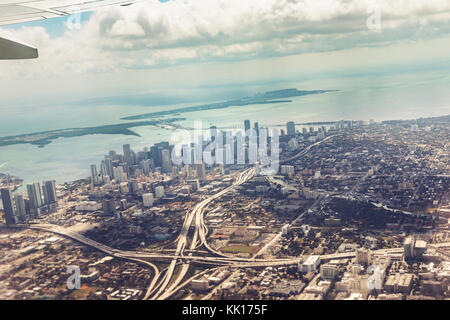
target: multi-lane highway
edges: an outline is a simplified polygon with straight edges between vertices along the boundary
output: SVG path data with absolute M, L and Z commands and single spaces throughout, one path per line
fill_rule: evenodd
M 226 257 L 211 257 L 188 255 L 189 256 L 177 255 L 168 255 L 157 253 L 117 250 L 85 237 L 77 233 L 55 225 L 43 224 L 34 224 L 29 227 L 34 229 L 58 234 L 72 239 L 101 251 L 108 255 L 140 263 L 148 266 L 154 270 L 154 276 L 145 294 L 144 299 L 151 297 L 160 299 L 169 297 L 179 289 L 185 285 L 186 281 L 181 284 L 180 283 L 184 277 L 179 272 L 176 278 L 172 283 L 178 283 L 167 288 L 167 284 L 171 280 L 167 280 L 168 268 L 164 272 L 166 276 L 161 279 L 161 274 L 157 267 L 147 260 L 162 261 L 172 261 L 180 259 L 184 264 L 188 266 L 193 263 L 206 263 L 212 266 L 227 266 L 233 268 L 245 268 L 286 266 L 299 264 L 299 258 L 279 259 L 265 259 Z M 321 256 L 321 261 L 325 261 L 335 259 L 352 258 L 356 256 L 356 251 L 349 252 L 329 254 Z M 373 251 L 374 254 L 402 253 L 403 247 L 398 248 L 382 249 Z M 450 242 L 429 244 L 430 246 L 438 249 L 450 246 Z M 160 290 L 165 285 L 166 289 Z
M 159 299 L 167 299 L 177 291 L 181 282 L 185 277 L 192 263 L 199 263 L 219 266 L 228 265 L 234 267 L 257 267 L 290 265 L 298 263 L 298 258 L 290 259 L 256 259 L 256 256 L 248 259 L 228 256 L 212 248 L 208 243 L 206 238 L 208 229 L 204 221 L 204 213 L 209 204 L 252 178 L 256 173 L 256 168 L 252 167 L 240 173 L 232 185 L 198 203 L 191 211 L 187 213 L 179 237 L 175 240 L 176 248 L 172 254 L 164 254 L 160 252 L 125 251 L 112 248 L 76 233 L 55 225 L 43 224 L 34 224 L 29 227 L 59 234 L 90 246 L 107 254 L 118 258 L 127 259 L 146 264 L 154 270 L 155 275 L 146 293 L 144 298 Z M 280 164 L 294 160 L 308 153 L 312 148 L 337 136 L 333 135 L 310 145 L 292 157 L 279 161 Z M 156 266 L 148 261 L 170 261 L 169 265 L 161 274 Z M 213 256 L 195 255 L 196 249 L 203 246 Z M 193 235 L 189 238 L 189 231 L 192 225 L 196 226 Z M 264 248 L 266 249 L 275 242 L 276 237 Z M 270 164 L 264 164 L 262 169 Z
M 251 179 L 256 173 L 256 168 L 250 168 L 239 174 L 233 185 L 204 200 L 194 207 L 194 209 L 188 214 L 182 229 L 181 236 L 178 241 L 176 256 L 183 256 L 183 252 L 186 246 L 188 230 L 195 218 L 195 231 L 190 244 L 190 251 L 202 245 L 213 254 L 228 258 L 228 256 L 210 247 L 206 240 L 207 228 L 204 222 L 204 210 L 211 202 L 225 194 L 234 188 Z M 177 290 L 174 290 L 186 275 L 190 266 L 190 261 L 188 260 L 183 264 L 175 279 L 169 287 L 167 286 L 174 272 L 177 260 L 175 257 L 171 262 L 167 272 L 164 277 L 164 282 L 157 294 L 152 298 L 165 299 L 171 296 Z M 278 162 L 285 163 L 298 158 L 308 153 L 314 147 L 334 137 L 334 135 L 310 145 L 292 157 Z M 246 266 L 251 266 L 258 263 L 272 263 L 266 260 L 257 263 L 254 256 L 250 264 L 247 263 Z M 278 261 L 273 261 L 273 263 L 282 265 L 285 261 L 280 260 Z M 273 239 L 266 248 L 274 243 L 277 239 Z M 270 164 L 264 164 L 261 168 L 268 166 Z M 188 255 L 192 258 L 192 252 Z M 229 257 L 234 260 L 236 258 Z M 197 244 L 198 240 L 201 243 Z
M 204 222 L 204 210 L 211 202 L 220 197 L 251 178 L 254 174 L 256 170 L 253 168 L 246 170 L 240 174 L 231 186 L 204 200 L 197 204 L 192 211 L 188 214 L 183 226 L 182 231 L 177 244 L 177 250 L 175 253 L 176 257 L 172 260 L 168 270 L 164 277 L 164 282 L 156 294 L 152 299 L 166 299 L 176 292 L 175 290 L 187 273 L 190 266 L 190 259 L 184 259 L 184 262 L 175 278 L 168 288 L 168 284 L 172 277 L 175 270 L 175 267 L 179 256 L 192 258 L 192 253 L 189 253 L 188 256 L 184 256 L 184 251 L 188 241 L 187 237 L 189 229 L 193 221 L 195 220 L 195 230 L 192 238 L 190 242 L 190 249 L 191 251 L 200 246 L 203 245 L 212 253 L 218 256 L 228 258 L 228 257 L 210 247 L 206 240 L 207 228 Z

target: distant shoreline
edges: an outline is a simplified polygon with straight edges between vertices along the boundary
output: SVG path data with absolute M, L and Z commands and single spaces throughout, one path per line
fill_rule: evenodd
M 97 134 L 117 134 L 139 136 L 141 136 L 129 128 L 144 126 L 152 126 L 171 123 L 177 121 L 186 120 L 183 118 L 173 118 L 171 119 L 133 122 L 120 124 L 106 125 L 93 127 L 77 128 L 70 128 L 25 134 L 12 136 L 0 137 L 0 147 L 19 144 L 30 144 L 35 145 L 41 148 L 49 144 L 54 140 L 61 137 L 66 138 Z
M 298 90 L 294 88 L 286 89 L 266 92 L 262 94 L 258 94 L 252 97 L 247 97 L 215 103 L 194 106 L 179 108 L 171 110 L 159 111 L 136 115 L 123 117 L 120 120 L 137 120 L 141 119 L 161 117 L 174 114 L 192 112 L 227 108 L 233 106 L 244 106 L 258 104 L 265 104 L 288 103 L 293 101 L 285 99 L 288 98 L 307 95 L 327 93 L 330 92 L 336 92 L 340 90 Z
M 185 120 L 185 118 L 171 118 L 169 119 L 156 119 L 118 124 L 79 128 L 70 128 L 46 131 L 10 136 L 0 137 L 0 147 L 19 144 L 30 144 L 42 148 L 49 144 L 57 138 L 67 138 L 98 134 L 118 134 L 140 136 L 129 128 L 144 126 L 152 126 L 164 124 L 171 124 L 177 121 Z M 298 90 L 294 88 L 264 92 L 251 97 L 245 97 L 228 101 L 209 104 L 186 107 L 170 110 L 159 111 L 132 116 L 122 117 L 121 120 L 140 120 L 148 118 L 160 118 L 169 115 L 179 115 L 183 113 L 226 108 L 233 106 L 242 106 L 258 104 L 267 104 L 288 103 L 293 101 L 285 98 L 331 92 L 335 92 L 339 90 Z

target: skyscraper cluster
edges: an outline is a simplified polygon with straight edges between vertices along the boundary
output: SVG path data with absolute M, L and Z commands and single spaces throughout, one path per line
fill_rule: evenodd
M 0 190 L 5 220 L 8 225 L 24 222 L 30 219 L 37 217 L 42 214 L 53 212 L 56 210 L 58 203 L 56 192 L 55 180 L 48 180 L 43 182 L 42 189 L 38 182 L 30 183 L 26 185 L 28 199 L 21 194 L 14 195 L 10 189 L 4 188 Z
M 223 165 L 228 164 L 239 164 L 250 163 L 249 148 L 258 144 L 259 133 L 267 135 L 267 129 L 259 127 L 257 122 L 251 127 L 250 120 L 245 120 L 245 127 L 251 131 L 251 139 L 245 141 L 246 136 L 241 133 L 235 134 L 231 131 L 220 130 L 215 126 L 211 126 L 209 132 L 211 138 L 201 135 L 195 140 L 187 144 L 182 145 L 178 156 L 182 158 L 181 164 L 172 159 L 174 147 L 167 142 L 161 142 L 135 153 L 129 144 L 124 144 L 122 154 L 110 150 L 101 162 L 99 168 L 94 164 L 90 165 L 91 183 L 94 188 L 98 188 L 100 197 L 102 200 L 105 213 L 109 215 L 114 214 L 116 199 L 105 199 L 105 192 L 100 192 L 103 187 L 109 190 L 112 181 L 119 186 L 119 192 L 141 197 L 148 207 L 153 201 L 149 199 L 151 194 L 156 202 L 168 196 L 163 192 L 168 180 L 179 178 L 199 183 L 207 180 L 207 169 L 218 165 L 223 173 L 224 171 Z M 155 179 L 151 181 L 153 176 L 158 178 L 158 174 L 166 174 L 166 177 L 162 176 L 162 180 Z M 214 160 L 208 162 L 206 158 Z M 208 149 L 211 145 L 216 146 Z

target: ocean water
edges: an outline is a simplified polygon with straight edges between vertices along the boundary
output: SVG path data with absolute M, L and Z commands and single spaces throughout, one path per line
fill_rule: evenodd
M 260 84 L 248 84 L 247 92 L 260 92 L 294 87 L 303 90 L 326 89 L 336 89 L 341 91 L 322 94 L 291 98 L 292 102 L 286 103 L 242 106 L 173 115 L 169 117 L 183 117 L 187 119 L 179 123 L 186 127 L 194 127 L 194 121 L 202 121 L 205 128 L 214 125 L 220 128 L 235 128 L 243 125 L 244 120 L 258 121 L 260 126 L 283 124 L 291 120 L 296 122 L 348 120 L 367 120 L 410 119 L 450 114 L 450 74 L 446 68 L 440 69 L 399 72 L 384 72 L 368 74 L 327 75 L 310 79 L 302 79 Z M 169 140 L 171 132 L 167 129 L 152 127 L 137 127 L 131 129 L 142 137 L 119 135 L 94 135 L 72 138 L 61 138 L 42 148 L 27 144 L 0 147 L 0 172 L 9 173 L 24 179 L 24 183 L 53 179 L 60 183 L 90 176 L 90 164 L 98 164 L 109 150 L 122 151 L 122 144 L 129 143 L 136 152 L 157 142 Z M 0 136 L 5 136 L 56 129 L 105 125 L 124 122 L 119 119 L 124 116 L 200 104 L 214 101 L 202 101 L 194 102 L 186 97 L 188 104 L 157 106 L 107 104 L 51 105 L 37 108 L 33 106 L 19 106 L 12 108 L 0 107 L 1 119 Z M 209 90 L 214 92 L 215 88 L 201 88 L 197 90 Z M 241 90 L 236 92 L 235 99 L 240 97 Z

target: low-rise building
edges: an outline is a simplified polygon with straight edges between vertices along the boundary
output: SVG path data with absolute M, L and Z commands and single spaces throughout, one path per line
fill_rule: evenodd
M 320 263 L 320 256 L 318 255 L 309 255 L 303 263 L 299 264 L 298 268 L 300 272 L 306 273 L 311 272 L 315 272 L 317 269 Z

